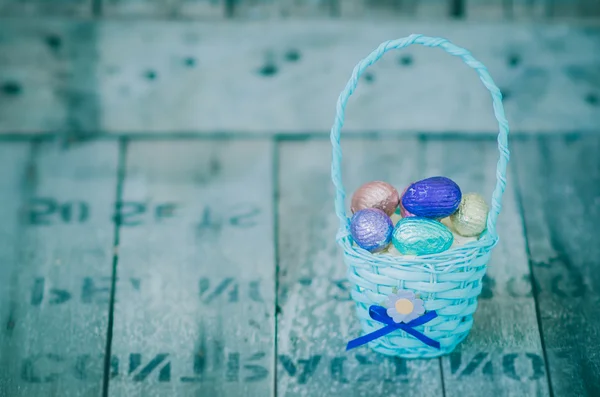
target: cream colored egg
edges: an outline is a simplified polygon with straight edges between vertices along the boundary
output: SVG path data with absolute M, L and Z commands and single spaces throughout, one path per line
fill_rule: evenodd
M 390 218 L 391 218 L 393 224 L 396 225 L 401 218 L 402 220 L 402 216 L 399 214 L 396 213 L 392 214 Z
M 477 236 L 471 237 L 465 237 L 460 235 L 454 231 L 453 230 L 454 240 L 452 245 L 451 248 L 456 248 L 467 244 L 478 240 Z
M 485 201 L 482 196 L 476 193 L 468 193 L 463 195 L 458 210 L 450 216 L 450 220 L 453 230 L 460 235 L 466 237 L 472 237 L 477 236 L 483 232 L 486 227 L 487 217 L 489 209 Z

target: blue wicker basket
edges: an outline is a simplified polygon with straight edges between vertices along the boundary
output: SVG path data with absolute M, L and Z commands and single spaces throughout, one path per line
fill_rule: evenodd
M 332 155 L 332 179 L 336 189 L 335 209 L 340 221 L 340 228 L 336 239 L 343 249 L 345 262 L 348 269 L 348 278 L 352 287 L 351 295 L 364 333 L 368 334 L 382 328 L 382 324 L 371 319 L 368 308 L 372 305 L 380 305 L 394 289 L 409 290 L 420 296 L 427 311 L 436 311 L 437 317 L 425 324 L 414 328 L 419 332 L 438 342 L 441 348 L 430 347 L 402 330 L 397 330 L 369 343 L 370 347 L 379 353 L 407 358 L 431 358 L 450 353 L 468 335 L 473 323 L 473 315 L 477 307 L 477 300 L 482 288 L 482 281 L 491 252 L 498 241 L 496 222 L 501 209 L 501 200 L 506 184 L 506 169 L 509 158 L 508 143 L 508 124 L 504 114 L 501 92 L 493 81 L 484 65 L 475 59 L 468 51 L 453 44 L 445 39 L 414 34 L 408 37 L 384 42 L 368 56 L 357 64 L 345 88 L 339 96 L 335 121 L 331 131 Z M 491 93 L 495 117 L 499 124 L 498 145 L 500 156 L 497 166 L 497 180 L 487 221 L 487 228 L 478 240 L 441 253 L 422 256 L 395 256 L 388 254 L 373 254 L 354 245 L 349 230 L 350 220 L 345 211 L 345 191 L 341 179 L 341 161 L 340 134 L 344 119 L 344 110 L 350 96 L 356 88 L 361 74 L 390 50 L 403 48 L 413 44 L 418 44 L 428 47 L 440 47 L 448 53 L 459 57 L 478 73 L 480 79 Z

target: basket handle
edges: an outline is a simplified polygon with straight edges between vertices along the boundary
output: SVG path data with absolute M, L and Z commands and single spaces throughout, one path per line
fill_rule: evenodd
M 350 234 L 349 230 L 350 220 L 346 215 L 345 204 L 346 195 L 341 178 L 341 164 L 342 156 L 340 144 L 340 135 L 344 120 L 345 107 L 349 98 L 357 87 L 359 76 L 371 65 L 375 63 L 388 51 L 407 47 L 413 44 L 420 44 L 427 47 L 440 47 L 451 55 L 460 57 L 465 63 L 476 71 L 483 83 L 490 92 L 492 97 L 494 113 L 499 125 L 498 144 L 500 155 L 496 173 L 497 181 L 492 197 L 491 207 L 487 221 L 487 230 L 493 240 L 497 240 L 496 221 L 501 209 L 502 196 L 506 185 L 506 168 L 509 160 L 508 139 L 509 128 L 502 103 L 502 95 L 498 87 L 494 83 L 485 66 L 474 58 L 469 51 L 455 45 L 443 38 L 429 37 L 418 34 L 413 34 L 404 38 L 384 42 L 375 50 L 357 64 L 353 71 L 350 79 L 338 99 L 336 109 L 336 117 L 332 127 L 330 137 L 332 145 L 332 163 L 331 170 L 333 183 L 336 189 L 335 206 L 336 213 L 340 221 L 340 229 L 337 239 L 343 238 Z

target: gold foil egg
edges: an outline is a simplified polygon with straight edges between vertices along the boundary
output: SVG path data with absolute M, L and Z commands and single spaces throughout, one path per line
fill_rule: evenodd
M 389 216 L 393 214 L 398 206 L 400 200 L 397 190 L 391 185 L 385 182 L 379 181 L 374 181 L 362 185 L 353 195 L 351 203 L 351 210 L 353 214 L 363 209 L 370 208 L 376 208 L 382 210 Z
M 489 208 L 482 196 L 476 193 L 468 193 L 463 196 L 461 202 L 456 212 L 450 216 L 452 227 L 459 235 L 466 237 L 472 237 L 480 235 L 485 230 Z

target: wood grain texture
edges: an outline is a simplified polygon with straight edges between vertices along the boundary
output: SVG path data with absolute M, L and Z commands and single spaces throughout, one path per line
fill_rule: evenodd
M 110 381 L 110 395 L 139 396 L 188 395 L 224 396 L 270 396 L 273 390 L 275 283 L 273 220 L 272 143 L 264 141 L 189 141 L 132 143 L 127 152 L 127 165 L 121 221 L 118 271 L 112 352 L 128 369 Z
M 99 92 L 96 85 L 97 81 L 96 24 L 90 22 L 44 19 L 2 19 L 0 23 L 0 131 L 11 133 L 30 133 L 57 132 L 66 136 L 88 137 L 98 131 L 99 113 Z
M 598 126 L 597 101 L 592 86 L 571 76 L 573 68 L 597 70 L 600 63 L 599 30 L 555 26 L 471 25 L 407 22 L 400 27 L 393 20 L 376 24 L 354 21 L 290 21 L 240 22 L 233 24 L 194 24 L 159 21 L 108 21 L 97 24 L 66 22 L 25 21 L 0 23 L 0 67 L 5 71 L 0 92 L 0 132 L 44 132 L 70 129 L 84 135 L 95 131 L 145 133 L 172 131 L 199 131 L 207 133 L 234 131 L 251 134 L 313 132 L 327 133 L 333 121 L 336 100 L 347 81 L 355 64 L 383 41 L 421 31 L 445 37 L 467 48 L 484 63 L 505 95 L 505 105 L 513 130 L 531 132 L 560 132 L 568 130 L 592 130 Z M 388 53 L 379 63 L 368 69 L 349 103 L 345 128 L 348 133 L 368 131 L 459 131 L 467 133 L 496 132 L 489 95 L 473 71 L 460 61 L 438 50 L 419 47 Z M 57 27 L 64 49 L 73 45 L 72 55 L 56 57 L 44 42 L 44 33 Z M 14 89 L 13 80 L 20 84 L 20 89 Z M 31 112 L 32 107 L 45 111 Z
M 92 15 L 92 6 L 93 0 L 55 0 L 51 1 L 41 0 L 0 0 L 0 17 L 29 17 L 33 16 L 38 17 L 58 16 L 61 17 L 70 16 L 87 17 Z
M 388 0 L 377 0 L 373 1 L 365 0 L 343 0 L 339 2 L 340 14 L 342 18 L 362 19 L 365 18 L 379 18 L 394 19 L 400 17 L 407 17 L 414 16 L 415 6 L 416 1 Z
M 103 25 L 100 46 L 102 69 L 113 65 L 118 71 L 111 75 L 101 74 L 102 130 L 138 132 L 183 131 L 238 131 L 246 133 L 293 132 L 327 132 L 333 122 L 336 99 L 350 77 L 353 66 L 383 41 L 426 30 L 428 34 L 446 37 L 468 49 L 487 66 L 506 97 L 505 107 L 514 130 L 532 132 L 594 129 L 598 126 L 597 106 L 585 100 L 590 87 L 573 82 L 566 71 L 571 66 L 599 65 L 600 45 L 592 28 L 588 32 L 556 26 L 544 28 L 506 25 L 470 26 L 437 24 L 433 26 L 407 22 L 399 29 L 396 23 L 382 22 L 375 25 L 356 22 L 315 21 L 309 27 L 302 21 L 282 22 L 225 24 L 212 26 L 152 23 L 108 23 Z M 459 131 L 467 133 L 496 132 L 497 126 L 493 119 L 489 94 L 472 70 L 458 60 L 438 50 L 413 47 L 389 54 L 366 72 L 349 103 L 345 128 L 348 133 L 367 131 Z M 511 62 L 515 53 L 521 56 L 518 63 Z M 193 57 L 192 66 L 186 62 Z
M 439 360 L 405 360 L 379 355 L 364 347 L 345 353 L 346 342 L 360 335 L 360 328 L 350 296 L 345 266 L 334 238 L 339 225 L 333 209 L 333 191 L 329 173 L 331 153 L 330 143 L 324 139 L 318 141 L 282 142 L 279 152 L 279 181 L 280 185 L 279 218 L 279 261 L 280 265 L 278 299 L 278 357 L 277 396 L 357 396 L 396 395 L 401 388 L 402 395 L 429 396 L 442 394 Z M 344 140 L 344 180 L 347 185 L 349 209 L 351 193 L 363 183 L 376 179 L 386 180 L 399 188 L 409 184 L 417 175 L 418 141 L 397 139 L 381 140 Z
M 562 17 L 568 16 L 564 10 L 557 15 L 553 15 L 554 5 L 558 2 L 555 0 L 550 1 L 542 0 L 513 0 L 510 8 L 511 16 L 514 20 L 529 21 L 538 21 L 551 18 Z M 572 13 L 576 6 L 577 1 L 569 1 L 568 2 L 567 8 L 569 8 L 568 13 Z M 562 3 L 565 4 L 564 0 Z
M 103 15 L 107 17 L 148 18 L 146 17 L 165 19 L 185 19 L 217 20 L 225 18 L 225 0 L 119 0 L 103 0 Z
M 304 21 L 307 26 L 311 24 L 313 18 L 328 18 L 333 16 L 335 11 L 336 0 L 246 0 L 234 2 L 232 16 L 237 19 L 242 20 L 261 20 L 272 19 L 272 20 L 293 18 L 312 18 Z
M 15 386 L 10 376 L 18 376 L 19 370 L 19 362 L 8 355 L 8 342 L 12 336 L 18 312 L 16 306 L 20 304 L 18 288 L 14 285 L 19 271 L 19 251 L 18 244 L 23 231 L 19 216 L 22 205 L 28 195 L 26 176 L 30 158 L 31 146 L 28 142 L 13 143 L 1 142 L 0 147 L 0 189 L 2 193 L 0 201 L 0 216 L 2 220 L 0 224 L 0 396 L 7 396 L 9 390 L 14 390 Z
M 515 180 L 509 179 L 498 224 L 500 242 L 494 249 L 489 263 L 483 290 L 479 298 L 471 333 L 452 355 L 442 358 L 444 369 L 444 383 L 447 396 L 480 396 L 483 390 L 497 396 L 545 396 L 549 395 L 542 349 L 530 279 L 530 273 L 525 244 L 525 238 L 515 193 Z M 462 141 L 425 139 L 426 164 L 424 168 L 425 176 L 443 175 L 452 179 L 460 186 L 463 193 L 474 192 L 482 194 L 489 205 L 496 180 L 496 165 L 499 155 L 496 142 L 492 140 L 470 140 Z
M 413 0 L 406 3 L 409 12 L 414 9 L 414 17 L 425 22 L 423 23 L 434 21 L 453 19 L 456 19 L 454 7 L 453 8 L 454 1 L 444 0 L 435 0 L 427 1 Z
M 20 189 L 14 185 L 8 193 L 14 195 L 26 189 L 25 197 L 14 196 L 21 201 L 10 204 L 8 208 L 19 206 L 23 218 L 17 228 L 9 232 L 12 236 L 12 245 L 16 252 L 10 264 L 10 309 L 8 319 L 3 312 L 0 340 L 0 395 L 14 397 L 57 396 L 100 396 L 102 392 L 102 379 L 108 314 L 114 225 L 111 221 L 117 174 L 117 144 L 113 142 L 94 142 L 67 149 L 49 141 L 36 145 L 33 159 Z M 7 215 L 9 225 L 15 223 L 12 219 L 19 211 Z M 23 174 L 23 168 L 15 161 L 15 171 Z
M 310 23 L 309 18 L 328 18 L 334 16 L 337 11 L 337 2 L 340 0 L 280 0 L 280 14 L 285 18 L 307 18 L 308 23 Z
M 506 20 L 511 15 L 507 15 L 513 3 L 509 0 L 465 0 L 465 19 L 472 21 L 491 21 Z
M 596 396 L 600 393 L 599 347 L 597 343 L 600 326 L 600 309 L 598 305 L 600 290 L 600 278 L 597 271 L 597 263 L 600 252 L 596 230 L 600 217 L 599 207 L 600 165 L 597 154 L 600 149 L 600 142 L 595 136 L 551 139 L 533 139 L 515 144 L 518 183 L 522 192 L 522 201 L 531 262 L 537 289 L 537 299 L 554 395 Z

